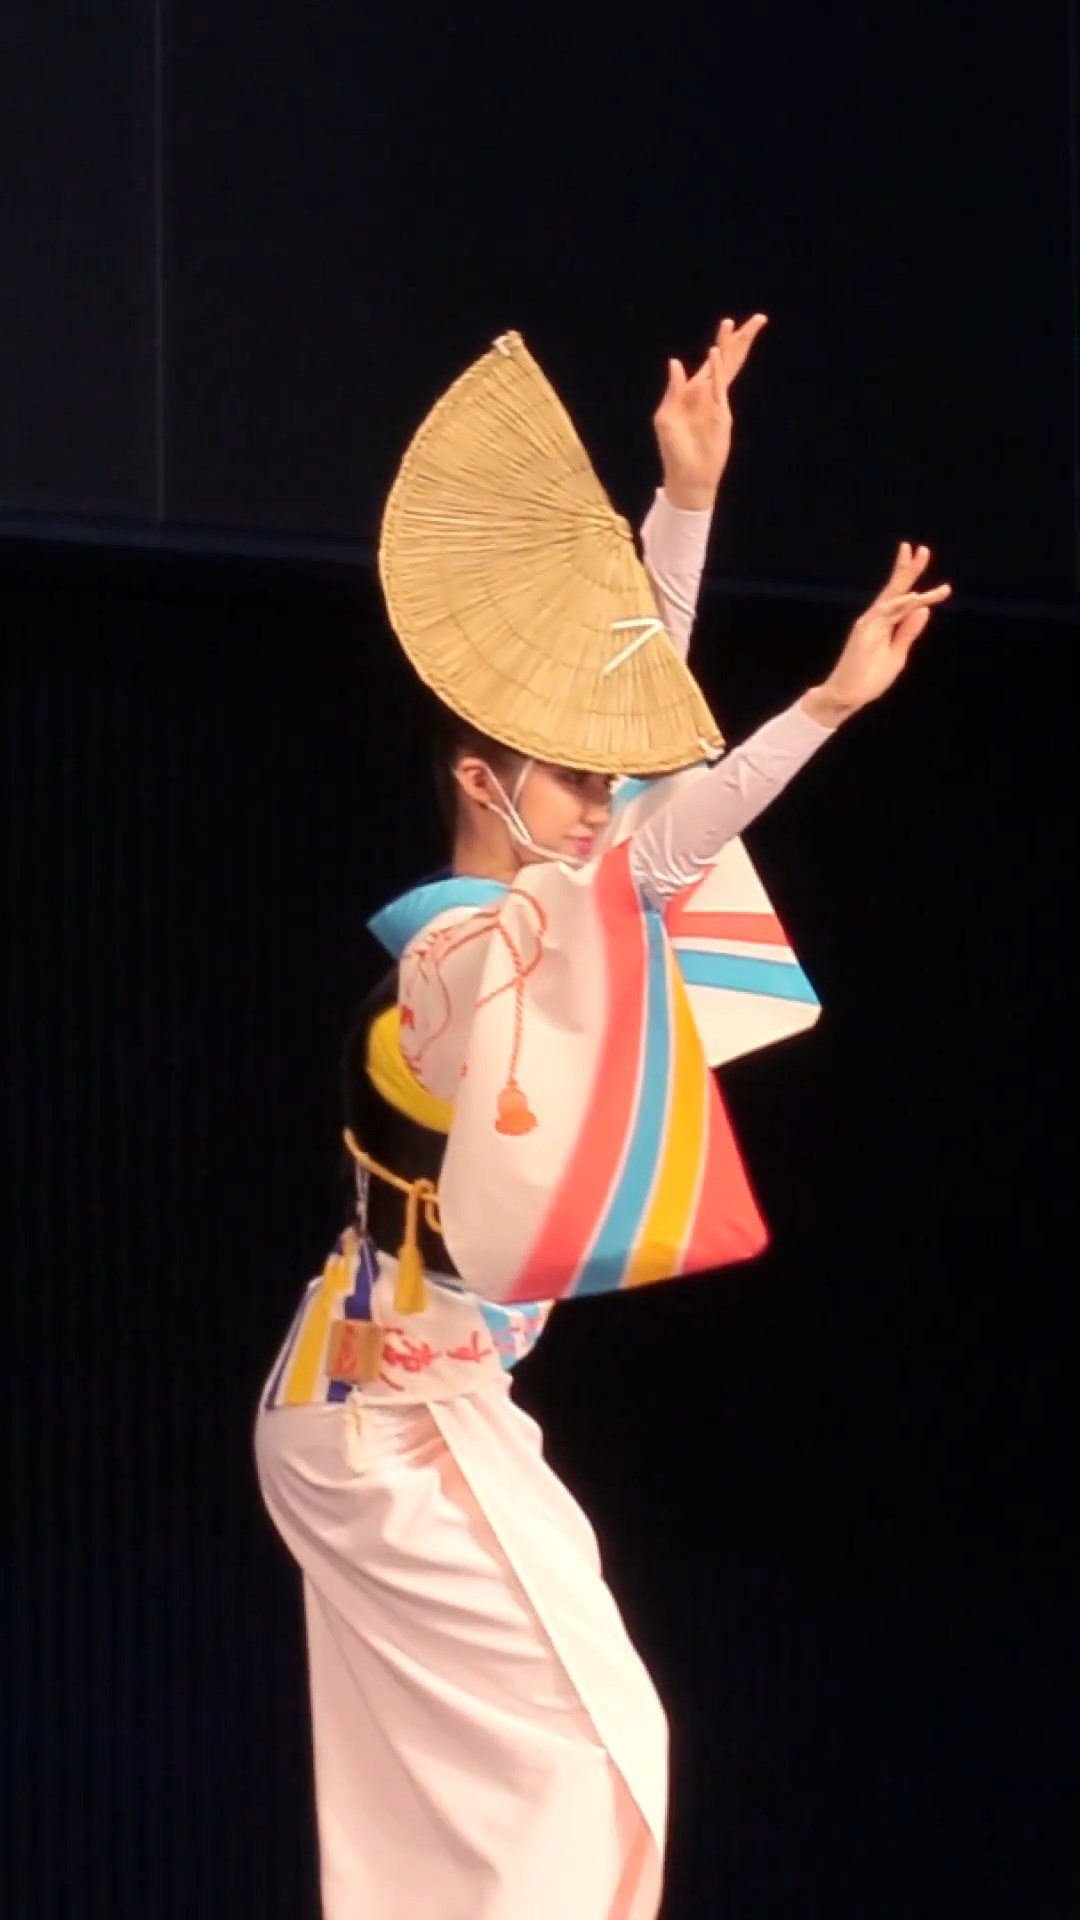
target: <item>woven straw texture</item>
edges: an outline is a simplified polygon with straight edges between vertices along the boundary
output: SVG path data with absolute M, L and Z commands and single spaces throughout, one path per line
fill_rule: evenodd
M 407 451 L 389 497 L 380 534 L 379 570 L 392 626 L 419 676 L 453 712 L 488 735 L 537 760 L 612 774 L 656 774 L 687 766 L 720 749 L 723 740 L 699 689 L 657 619 L 657 608 L 628 523 L 613 510 L 565 409 L 518 333 L 508 333 L 472 364 L 430 411 Z

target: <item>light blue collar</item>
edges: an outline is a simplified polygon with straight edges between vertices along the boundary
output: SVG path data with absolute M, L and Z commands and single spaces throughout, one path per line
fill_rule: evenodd
M 509 891 L 505 883 L 466 875 L 451 875 L 444 878 L 415 887 L 380 909 L 367 923 L 368 928 L 394 959 L 398 959 L 406 946 L 435 915 L 455 907 L 483 908 Z

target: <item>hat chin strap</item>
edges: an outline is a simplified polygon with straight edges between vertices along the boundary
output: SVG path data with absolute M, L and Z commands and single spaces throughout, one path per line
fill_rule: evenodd
M 584 864 L 584 856 L 560 852 L 544 846 L 533 839 L 518 811 L 517 805 L 527 777 L 536 763 L 530 758 L 524 764 L 514 784 L 512 794 L 508 795 L 492 769 L 484 763 L 488 775 L 506 807 L 498 805 L 493 799 L 483 803 L 502 820 L 512 839 L 538 857 L 576 867 Z

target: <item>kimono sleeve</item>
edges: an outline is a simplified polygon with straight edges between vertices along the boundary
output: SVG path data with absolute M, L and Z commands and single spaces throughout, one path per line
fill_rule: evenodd
M 401 1050 L 406 1063 L 423 1086 L 436 1097 L 453 1102 L 461 1079 L 484 966 L 498 915 L 497 906 L 479 911 L 451 910 L 438 915 L 404 948 L 399 965 L 399 1003 L 401 1014 Z

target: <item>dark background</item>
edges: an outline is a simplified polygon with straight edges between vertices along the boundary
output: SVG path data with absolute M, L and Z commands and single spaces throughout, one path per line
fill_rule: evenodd
M 376 963 L 365 915 L 442 858 L 426 779 L 425 712 L 387 632 L 369 560 L 394 463 L 431 400 L 501 329 L 518 326 L 562 391 L 619 506 L 639 515 L 657 478 L 650 423 L 668 353 L 699 354 L 721 312 L 767 309 L 773 322 L 744 381 L 694 658 L 733 739 L 819 677 L 899 537 L 930 539 L 957 591 L 893 696 L 845 730 L 751 834 L 753 852 L 827 1010 L 817 1032 L 727 1070 L 723 1081 L 775 1238 L 752 1268 L 560 1312 L 517 1389 L 602 1535 L 610 1578 L 669 1707 L 675 1735 L 669 1919 L 1074 1920 L 1080 1909 L 1071 1408 L 1076 1357 L 1071 915 L 1078 597 L 1076 44 L 1064 4 L 1000 15 L 953 0 L 889 15 L 778 5 L 719 11 L 279 9 L 130 0 L 109 12 L 23 0 L 4 22 L 0 326 L 0 596 L 6 696 L 10 1501 L 0 1630 L 14 1657 L 4 1731 L 8 1840 L 0 1909 L 22 1920 L 316 1913 L 299 1582 L 258 1507 L 248 1439 L 256 1396 L 297 1294 L 336 1226 L 336 1047 Z

